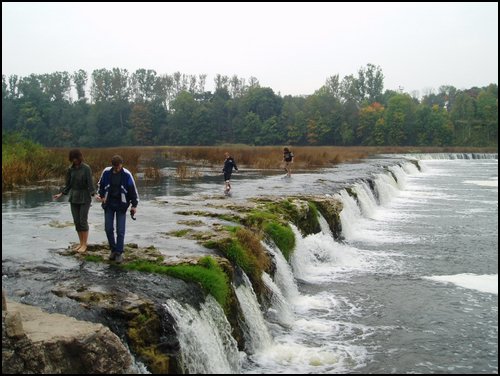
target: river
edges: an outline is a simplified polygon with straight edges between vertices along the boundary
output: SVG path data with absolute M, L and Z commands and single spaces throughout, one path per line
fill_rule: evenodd
M 287 195 L 304 193 L 325 194 L 338 197 L 344 204 L 342 215 L 342 240 L 334 240 L 325 225 L 322 232 L 304 237 L 296 230 L 297 246 L 290 264 L 282 263 L 273 279 L 269 280 L 282 302 L 263 314 L 259 330 L 269 332 L 268 339 L 242 355 L 237 372 L 246 373 L 498 373 L 498 163 L 496 154 L 478 159 L 461 159 L 454 155 L 382 156 L 313 173 L 295 173 L 290 180 L 276 173 L 244 170 L 233 175 L 233 196 L 222 196 L 223 183 L 220 175 L 206 170 L 202 178 L 180 184 L 170 176 L 155 185 L 137 179 L 141 198 L 136 221 L 127 220 L 126 242 L 135 242 L 142 246 L 156 245 L 168 258 L 210 253 L 194 242 L 167 236 L 168 232 L 183 227 L 178 220 L 199 219 L 178 213 L 183 210 L 215 210 L 213 204 L 223 202 L 242 202 L 251 197 L 270 194 Z M 68 203 L 51 201 L 51 189 L 30 189 L 19 193 L 2 195 L 2 257 L 3 269 L 23 264 L 47 264 L 64 269 L 78 269 L 78 262 L 61 256 L 56 252 L 76 240 Z M 90 242 L 105 242 L 102 211 L 96 202 L 90 212 Z M 419 159 L 420 170 L 406 159 Z M 355 196 L 347 194 L 346 186 L 355 192 Z

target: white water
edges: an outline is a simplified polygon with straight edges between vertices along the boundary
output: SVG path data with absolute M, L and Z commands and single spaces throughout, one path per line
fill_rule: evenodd
M 422 278 L 445 283 L 451 283 L 464 288 L 476 290 L 482 292 L 490 293 L 498 295 L 498 274 L 492 275 L 478 275 L 471 273 L 461 273 L 463 274 L 450 275 L 423 277 Z
M 262 280 L 267 288 L 270 292 L 271 298 L 271 307 L 268 311 L 268 319 L 281 325 L 286 327 L 290 327 L 293 323 L 295 319 L 293 309 L 291 305 L 286 299 L 280 289 L 272 279 L 265 271 L 262 275 Z
M 271 307 L 263 314 L 248 278 L 244 275 L 242 284 L 235 289 L 246 322 L 244 326 L 247 357 L 240 372 L 249 373 L 496 373 L 497 367 L 498 332 L 497 317 L 498 274 L 472 272 L 481 268 L 471 262 L 459 261 L 457 252 L 466 257 L 473 252 L 450 249 L 450 239 L 440 243 L 440 238 L 449 236 L 439 231 L 458 231 L 452 247 L 459 247 L 468 227 L 460 227 L 461 222 L 448 226 L 450 219 L 462 214 L 472 226 L 467 216 L 489 213 L 492 204 L 498 208 L 498 200 L 466 193 L 473 186 L 485 189 L 497 189 L 497 178 L 456 179 L 454 188 L 439 186 L 469 168 L 458 164 L 460 172 L 448 171 L 447 165 L 421 164 L 422 172 L 412 163 L 395 166 L 373 177 L 374 194 L 366 181 L 358 181 L 351 186 L 354 198 L 345 189 L 333 195 L 344 203 L 341 217 L 344 241 L 335 241 L 324 217 L 319 218 L 321 232 L 303 237 L 295 225 L 290 225 L 296 237 L 296 247 L 288 264 L 275 245 L 263 244 L 274 259 L 276 270 L 272 278 L 264 272 L 263 281 L 270 293 Z M 473 242 L 478 261 L 483 251 L 492 257 L 488 247 Z M 469 198 L 473 204 L 455 209 L 454 204 L 461 204 Z M 471 295 L 460 291 L 470 291 L 485 295 Z M 479 338 L 472 333 L 481 332 Z
M 244 323 L 242 325 L 246 340 L 246 352 L 250 354 L 265 350 L 272 345 L 272 338 L 270 334 L 261 309 L 250 281 L 243 271 L 243 282 L 240 286 L 236 287 L 235 291 L 237 298 L 245 319 Z
M 319 218 L 322 229 L 320 233 L 302 237 L 299 230 L 291 224 L 297 244 L 291 260 L 293 276 L 300 281 L 300 293 L 294 295 L 295 322 L 286 330 L 273 330 L 275 345 L 252 360 L 256 363 L 248 370 L 253 373 L 387 373 L 428 373 L 497 372 L 497 360 L 490 365 L 486 359 L 478 362 L 464 359 L 479 359 L 492 354 L 496 360 L 498 344 L 497 321 L 491 322 L 492 330 L 480 319 L 490 315 L 497 316 L 497 303 L 491 308 L 488 297 L 465 295 L 461 297 L 459 291 L 439 289 L 439 285 L 459 286 L 471 291 L 497 295 L 498 274 L 467 273 L 424 275 L 420 278 L 437 284 L 419 286 L 412 275 L 420 268 L 429 271 L 444 268 L 452 270 L 446 263 L 432 264 L 435 257 L 439 260 L 448 243 L 439 244 L 439 225 L 449 223 L 445 215 L 455 216 L 463 210 L 450 206 L 476 196 L 462 198 L 458 196 L 463 188 L 434 188 L 428 185 L 436 180 L 441 184 L 458 173 L 445 171 L 434 165 L 422 165 L 422 173 L 411 162 L 374 176 L 377 199 L 366 182 L 357 182 L 351 188 L 357 197 L 351 197 L 344 189 L 334 195 L 345 205 L 341 215 L 343 235 L 348 244 L 334 241 L 323 218 Z M 471 343 L 458 340 L 470 327 L 477 331 L 477 325 L 481 325 L 482 339 L 472 352 L 465 349 Z M 496 188 L 497 177 L 486 180 L 462 180 L 462 184 L 490 188 Z M 498 209 L 498 200 L 479 199 L 476 206 L 494 204 Z M 470 214 L 485 213 L 486 208 L 475 206 L 465 212 Z M 421 255 L 407 251 L 408 246 L 418 251 L 420 244 L 429 249 Z M 433 304 L 444 304 L 451 305 L 434 313 Z M 443 329 L 440 320 L 449 321 L 454 330 Z M 466 270 L 474 264 L 466 263 L 457 266 Z M 287 267 L 280 263 L 276 274 L 286 274 L 279 269 Z M 465 306 L 455 312 L 452 308 L 458 304 Z M 442 292 L 448 295 L 434 300 Z M 390 298 L 390 304 L 378 303 Z M 434 218 L 440 220 L 435 224 L 431 224 Z M 403 277 L 403 286 L 397 281 Z M 491 351 L 479 350 L 483 346 Z M 280 253 L 275 248 L 271 254 Z M 376 287 L 380 283 L 387 287 Z
M 222 309 L 210 294 L 202 305 L 199 312 L 189 305 L 182 304 L 172 299 L 163 304 L 176 321 L 176 330 L 181 349 L 182 367 L 191 374 L 231 374 L 240 372 L 240 355 L 237 348 L 237 343 L 231 335 L 231 327 Z
M 293 303 L 298 297 L 300 295 L 298 289 L 293 273 L 290 266 L 282 254 L 277 248 L 274 244 L 269 245 L 263 242 L 261 243 L 273 257 L 276 265 L 276 271 L 274 277 L 274 281 L 284 296 L 288 301 Z

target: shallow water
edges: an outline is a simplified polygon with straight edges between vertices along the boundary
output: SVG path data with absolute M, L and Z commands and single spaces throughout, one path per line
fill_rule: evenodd
M 233 195 L 224 197 L 222 176 L 209 169 L 202 177 L 181 183 L 168 176 L 154 184 L 137 179 L 141 198 L 136 221 L 127 220 L 126 241 L 145 246 L 154 245 L 169 258 L 211 253 L 191 240 L 175 238 L 166 233 L 188 227 L 178 221 L 200 220 L 200 216 L 179 214 L 179 212 L 199 210 L 223 212 L 218 206 L 234 202 L 239 203 L 258 195 L 337 194 L 344 188 L 358 184 L 359 193 L 366 179 L 371 179 L 382 187 L 373 197 L 363 195 L 363 205 L 351 208 L 353 212 L 343 219 L 344 241 L 336 241 L 326 232 L 302 238 L 297 232 L 298 244 L 291 267 L 298 289 L 298 294 L 283 293 L 287 298 L 294 315 L 287 326 L 279 325 L 266 316 L 273 341 L 271 346 L 246 358 L 241 371 L 254 373 L 498 373 L 498 163 L 496 159 L 421 159 L 422 172 L 409 168 L 405 173 L 394 169 L 393 174 L 399 177 L 397 183 L 386 182 L 387 168 L 404 160 L 404 156 L 383 156 L 358 163 L 347 164 L 313 173 L 295 173 L 290 180 L 275 172 L 267 173 L 242 169 L 233 175 Z M 2 270 L 28 264 L 37 268 L 51 268 L 56 272 L 67 270 L 76 273 L 80 265 L 72 259 L 60 256 L 57 252 L 76 240 L 68 202 L 52 202 L 53 189 L 32 189 L 14 194 L 4 194 L 2 200 Z M 89 217 L 91 243 L 105 242 L 103 215 L 98 203 L 93 203 Z M 224 221 L 204 217 L 198 231 Z

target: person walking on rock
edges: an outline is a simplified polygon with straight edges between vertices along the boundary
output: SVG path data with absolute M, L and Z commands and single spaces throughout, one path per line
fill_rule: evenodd
M 291 177 L 291 164 L 293 164 L 294 155 L 293 152 L 290 151 L 289 148 L 285 147 L 283 150 L 283 156 L 284 168 L 286 172 L 286 176 L 289 177 Z
M 69 195 L 69 202 L 74 223 L 79 239 L 79 244 L 75 249 L 78 253 L 86 253 L 89 232 L 88 215 L 92 200 L 92 196 L 96 194 L 92 172 L 90 166 L 83 162 L 83 157 L 82 152 L 78 149 L 72 149 L 69 153 L 69 160 L 72 164 L 67 171 L 64 186 L 59 193 L 54 195 L 53 199 L 57 200 L 63 195 Z
M 232 173 L 234 167 L 234 170 L 238 171 L 238 169 L 236 163 L 234 159 L 230 154 L 229 152 L 225 152 L 225 156 L 224 165 L 222 171 L 224 175 L 225 187 L 224 192 L 225 194 L 229 194 L 231 187 L 230 181 Z
M 137 210 L 139 198 L 135 182 L 131 172 L 123 167 L 123 160 L 121 156 L 116 155 L 111 158 L 111 166 L 104 169 L 98 183 L 98 190 L 105 217 L 105 230 L 111 252 L 108 260 L 119 263 L 123 262 L 124 242 L 126 227 L 126 212 L 131 204 L 130 213 L 133 218 Z M 114 223 L 116 217 L 116 239 L 115 234 Z

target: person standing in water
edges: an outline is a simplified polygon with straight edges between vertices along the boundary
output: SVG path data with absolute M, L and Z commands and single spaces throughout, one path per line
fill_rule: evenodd
M 289 177 L 291 177 L 291 165 L 293 162 L 294 156 L 293 152 L 290 151 L 289 148 L 285 147 L 283 150 L 283 156 L 284 168 L 286 172 L 286 176 Z
M 98 189 L 100 200 L 104 209 L 105 223 L 105 230 L 110 250 L 109 260 L 118 263 L 123 263 L 124 242 L 126 226 L 126 212 L 130 205 L 130 214 L 133 219 L 136 212 L 139 199 L 137 188 L 131 172 L 123 167 L 123 158 L 119 155 L 114 155 L 111 160 L 112 166 L 106 167 L 103 171 L 98 184 Z M 116 240 L 115 235 L 114 222 L 116 218 Z
M 85 253 L 87 249 L 87 245 L 89 232 L 88 215 L 92 200 L 92 196 L 96 194 L 92 173 L 90 166 L 83 162 L 83 155 L 79 149 L 72 149 L 69 153 L 69 160 L 72 164 L 67 171 L 64 186 L 59 193 L 54 195 L 53 199 L 57 200 L 63 195 L 69 195 L 69 200 L 74 223 L 79 239 L 79 245 L 74 249 L 79 253 Z
M 224 175 L 225 187 L 224 191 L 227 195 L 231 189 L 230 179 L 234 168 L 234 170 L 238 171 L 238 169 L 233 157 L 232 156 L 231 157 L 229 152 L 225 152 L 225 156 L 224 165 L 222 171 Z

